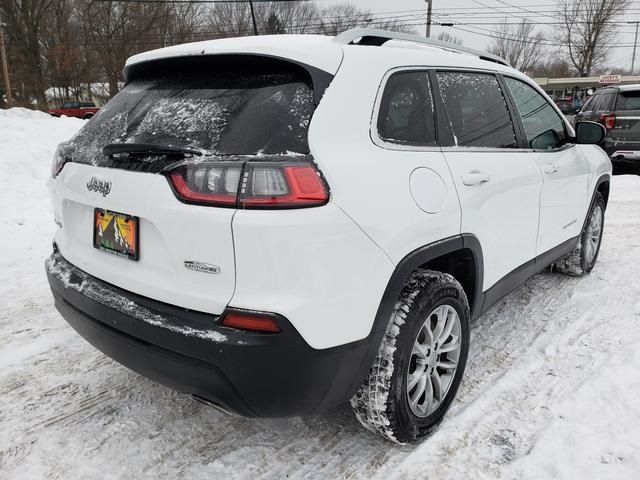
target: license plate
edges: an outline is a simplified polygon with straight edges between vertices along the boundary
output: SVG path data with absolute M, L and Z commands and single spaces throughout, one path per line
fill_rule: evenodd
M 139 256 L 139 221 L 138 217 L 133 216 L 96 208 L 94 212 L 93 241 L 94 247 L 100 250 L 133 260 L 138 260 Z

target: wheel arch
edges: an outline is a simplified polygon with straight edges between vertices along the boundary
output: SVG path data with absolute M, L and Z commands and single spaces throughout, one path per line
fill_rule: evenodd
M 608 174 L 600 177 L 597 182 L 595 190 L 597 192 L 601 193 L 604 199 L 605 207 L 606 208 L 608 204 L 609 197 L 610 191 L 610 177 Z M 595 198 L 595 191 L 594 193 Z
M 471 311 L 472 318 L 476 318 L 482 310 L 483 297 L 482 292 L 484 270 L 482 249 L 479 240 L 473 234 L 461 234 L 419 248 L 406 255 L 397 265 L 388 283 L 380 303 L 373 326 L 373 332 L 384 331 L 391 315 L 396 301 L 399 297 L 403 287 L 410 275 L 419 268 L 435 270 L 451 274 L 461 284 L 467 295 Z
M 462 281 L 457 277 L 467 294 L 470 305 L 472 320 L 478 317 L 483 310 L 484 296 L 482 291 L 484 270 L 482 250 L 479 240 L 473 234 L 463 234 L 447 238 L 437 242 L 420 247 L 406 255 L 397 265 L 389 280 L 377 310 L 371 331 L 367 339 L 368 347 L 350 387 L 350 392 L 355 393 L 366 377 L 378 352 L 396 303 L 406 282 L 414 271 L 420 268 L 432 268 L 455 265 L 462 261 L 473 273 L 465 272 L 465 275 L 457 274 L 463 277 Z

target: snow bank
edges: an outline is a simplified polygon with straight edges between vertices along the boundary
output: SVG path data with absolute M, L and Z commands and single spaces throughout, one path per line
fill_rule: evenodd
M 73 118 L 55 118 L 43 112 L 30 110 L 23 108 L 12 108 L 7 110 L 0 110 L 0 229 L 3 233 L 0 237 L 0 249 L 3 255 L 14 255 L 13 247 L 25 247 L 24 243 L 7 245 L 7 235 L 12 236 L 29 237 L 29 243 L 38 241 L 33 236 L 45 237 L 53 232 L 53 222 L 48 202 L 42 200 L 46 198 L 46 182 L 50 175 L 52 157 L 58 143 L 69 138 L 87 122 Z

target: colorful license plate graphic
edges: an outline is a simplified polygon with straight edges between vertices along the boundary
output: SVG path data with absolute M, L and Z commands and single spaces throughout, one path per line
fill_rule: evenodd
M 96 208 L 94 212 L 94 232 L 93 239 L 94 247 L 104 251 L 134 260 L 138 260 L 139 253 L 138 248 L 139 243 L 138 218 L 133 216 L 113 212 Z

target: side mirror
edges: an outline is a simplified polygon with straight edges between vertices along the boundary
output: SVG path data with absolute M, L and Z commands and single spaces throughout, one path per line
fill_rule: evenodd
M 575 143 L 580 144 L 599 144 L 603 142 L 607 133 L 605 127 L 599 123 L 588 121 L 578 121 L 575 127 Z

